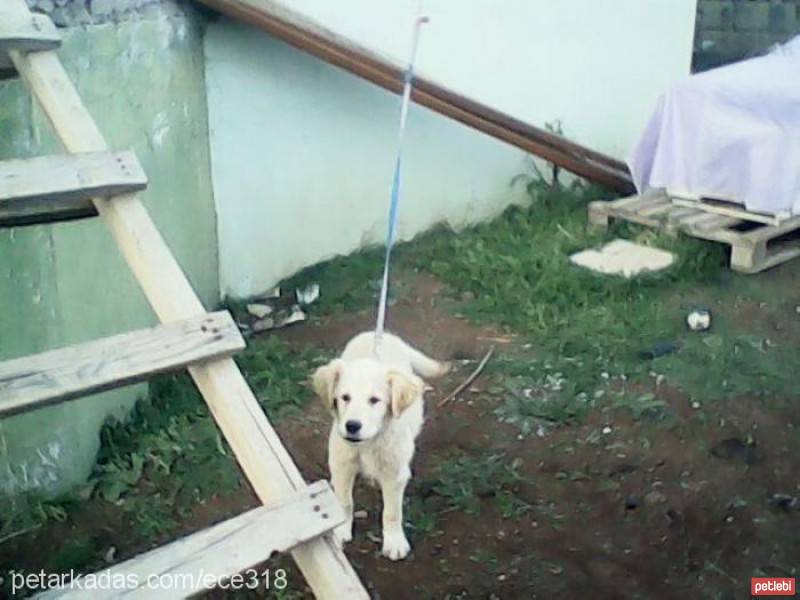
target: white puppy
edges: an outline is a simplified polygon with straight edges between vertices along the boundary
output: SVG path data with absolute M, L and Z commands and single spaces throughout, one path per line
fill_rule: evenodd
M 405 558 L 411 549 L 403 530 L 403 498 L 406 485 L 411 476 L 410 465 L 415 449 L 415 440 L 423 424 L 423 402 L 424 382 L 417 376 L 436 377 L 448 372 L 449 364 L 436 361 L 409 346 L 396 336 L 384 333 L 377 357 L 374 353 L 374 332 L 367 332 L 357 336 L 348 343 L 340 357 L 317 369 L 312 378 L 314 389 L 334 416 L 329 441 L 329 464 L 333 488 L 348 520 L 336 529 L 336 537 L 342 543 L 352 540 L 353 510 L 353 487 L 356 476 L 360 473 L 377 482 L 382 492 L 383 502 L 383 554 L 394 561 Z

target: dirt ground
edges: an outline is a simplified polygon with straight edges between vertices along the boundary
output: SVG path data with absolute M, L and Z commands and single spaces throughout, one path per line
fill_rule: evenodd
M 413 540 L 413 556 L 403 563 L 391 563 L 379 556 L 375 535 L 380 517 L 373 509 L 365 521 L 357 521 L 355 539 L 346 552 L 377 597 L 389 599 L 446 598 L 748 598 L 749 580 L 753 575 L 789 576 L 800 554 L 797 513 L 790 499 L 771 495 L 799 493 L 800 439 L 796 431 L 800 406 L 784 413 L 769 412 L 747 398 L 734 398 L 718 411 L 706 408 L 700 419 L 686 396 L 662 385 L 651 391 L 666 402 L 678 419 L 667 427 L 623 415 L 591 414 L 586 423 L 520 439 L 516 428 L 499 423 L 493 413 L 498 399 L 486 393 L 492 376 L 480 378 L 458 401 L 437 409 L 437 401 L 462 382 L 474 367 L 473 362 L 456 370 L 428 394 L 427 419 L 419 444 L 410 495 L 430 495 L 429 483 L 438 464 L 458 451 L 475 456 L 497 454 L 518 465 L 521 476 L 516 494 L 532 508 L 517 519 L 502 518 L 492 497 L 482 498 L 479 518 L 453 512 L 440 519 L 433 533 Z M 413 292 L 391 309 L 391 329 L 437 357 L 477 360 L 493 343 L 498 353 L 513 351 L 513 336 L 472 325 L 440 307 L 441 286 L 431 278 L 419 276 L 412 287 Z M 321 427 L 312 429 L 302 422 L 286 422 L 282 437 L 309 478 L 325 477 L 325 412 L 315 405 L 310 408 Z M 353 333 L 371 327 L 371 312 L 286 331 L 286 338 L 297 344 L 320 343 L 339 349 Z M 357 509 L 380 506 L 377 491 L 360 485 L 356 498 Z
M 356 486 L 356 509 L 369 511 L 356 520 L 354 540 L 345 550 L 373 597 L 387 600 L 465 598 L 505 599 L 540 598 L 747 598 L 751 576 L 792 576 L 800 554 L 796 497 L 800 492 L 800 438 L 796 430 L 800 407 L 766 409 L 764 403 L 743 396 L 697 408 L 687 396 L 669 386 L 653 384 L 647 391 L 665 402 L 673 418 L 667 420 L 636 418 L 623 411 L 592 411 L 581 424 L 560 426 L 523 437 L 517 427 L 500 422 L 495 414 L 502 397 L 491 390 L 502 375 L 489 367 L 464 394 L 441 409 L 436 404 L 471 373 L 477 360 L 494 344 L 496 360 L 521 350 L 511 333 L 477 326 L 458 316 L 458 307 L 442 293 L 442 285 L 429 275 L 416 275 L 390 311 L 388 327 L 433 356 L 454 360 L 457 368 L 427 394 L 427 419 L 418 446 L 407 502 L 415 507 L 413 518 L 427 524 L 409 530 L 413 551 L 409 559 L 395 564 L 380 556 L 379 493 L 362 482 Z M 455 456 L 467 457 L 480 467 L 496 459 L 517 475 L 504 483 L 516 509 L 506 510 L 494 489 L 481 490 L 472 511 L 449 510 L 438 484 L 442 466 Z M 329 417 L 319 403 L 311 401 L 302 414 L 282 419 L 277 429 L 308 481 L 327 477 L 325 450 Z M 32 539 L 28 547 L 19 548 L 20 561 L 32 569 L 49 546 L 75 528 L 85 529 L 125 557 L 143 549 L 126 545 L 123 525 L 110 514 L 81 514 L 62 527 L 47 530 L 51 540 Z M 277 333 L 294 346 L 322 346 L 336 352 L 355 333 L 372 327 L 372 310 L 303 323 Z M 199 507 L 181 525 L 181 531 L 191 531 L 257 505 L 251 492 L 221 496 Z M 290 594 L 267 596 L 279 598 L 306 597 L 305 584 L 287 559 Z M 741 319 L 753 308 L 742 305 Z M 231 597 L 214 591 L 209 597 Z

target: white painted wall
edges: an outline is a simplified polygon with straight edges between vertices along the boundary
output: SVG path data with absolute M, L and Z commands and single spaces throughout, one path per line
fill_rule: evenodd
M 252 29 L 224 20 L 209 25 L 205 41 L 212 167 L 218 215 L 221 293 L 241 298 L 256 294 L 305 266 L 383 239 L 395 148 L 399 98 Z M 537 125 L 561 118 L 566 136 L 622 158 L 632 145 L 661 90 L 689 72 L 695 0 L 490 0 L 426 0 L 424 6 L 431 19 L 420 46 L 419 73 L 457 91 Z M 442 220 L 460 226 L 495 215 L 522 194 L 509 188 L 511 177 L 527 170 L 524 153 L 413 104 L 409 119 L 400 228 L 400 236 L 406 239 Z M 378 2 L 367 0 L 292 0 L 291 6 L 332 30 L 403 62 L 417 0 Z

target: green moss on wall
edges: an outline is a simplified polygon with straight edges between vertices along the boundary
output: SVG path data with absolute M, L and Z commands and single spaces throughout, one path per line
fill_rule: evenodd
M 209 170 L 207 115 L 200 29 L 192 19 L 160 19 L 64 30 L 64 44 L 59 53 L 78 90 L 113 148 L 135 150 L 151 181 L 143 199 L 153 219 L 205 304 L 211 308 L 219 298 L 215 220 Z M 0 360 L 20 356 L 154 324 L 154 316 L 103 223 L 94 219 L 71 223 L 0 230 Z M 0 493 L 13 493 L 32 488 L 56 493 L 82 480 L 90 470 L 98 446 L 98 428 L 109 414 L 123 414 L 143 391 L 141 386 L 112 392 L 0 421 Z M 0 160 L 60 151 L 46 119 L 18 80 L 0 84 Z

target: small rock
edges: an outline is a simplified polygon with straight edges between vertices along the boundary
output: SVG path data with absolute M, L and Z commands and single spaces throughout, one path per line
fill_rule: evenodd
M 640 505 L 640 501 L 634 497 L 630 497 L 625 500 L 625 509 L 628 510 L 633 510 L 637 509 Z
M 788 512 L 789 511 L 797 507 L 799 502 L 797 497 L 788 494 L 778 493 L 774 493 L 768 499 L 768 503 L 774 507 Z
M 694 400 L 691 404 L 691 407 L 696 410 L 699 409 L 700 409 L 701 405 L 699 402 L 695 401 Z
M 464 291 L 461 295 L 461 299 L 466 302 L 474 301 L 476 297 L 474 293 L 470 291 Z
M 112 564 L 114 561 L 116 553 L 116 547 L 112 546 L 104 553 L 103 560 L 108 564 Z
M 257 332 L 266 331 L 275 328 L 275 321 L 271 318 L 265 318 L 254 322 L 252 325 L 252 331 Z
M 301 289 L 297 289 L 295 292 L 297 302 L 301 305 L 309 305 L 315 302 L 320 297 L 320 286 L 316 282 Z
M 666 501 L 666 496 L 662 492 L 655 490 L 649 492 L 645 495 L 644 500 L 647 505 L 656 505 L 662 503 Z
M 609 426 L 605 426 L 602 430 L 602 434 L 607 435 L 611 433 L 612 432 L 612 428 Z
M 353 513 L 354 518 L 357 519 L 366 519 L 368 516 L 368 512 L 365 510 L 358 510 Z
M 502 582 L 506 580 L 507 578 L 508 577 L 504 574 L 500 574 L 497 576 L 497 580 L 500 582 Z
M 273 312 L 273 308 L 269 305 L 258 303 L 250 303 L 252 304 L 247 304 L 246 309 L 249 314 L 259 319 L 262 319 Z
M 273 299 L 280 298 L 281 294 L 281 290 L 280 286 L 277 286 L 269 290 L 264 294 L 260 296 L 260 298 L 267 299 Z

